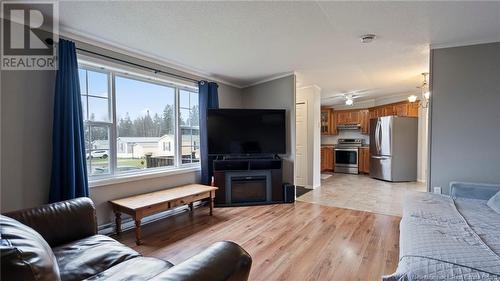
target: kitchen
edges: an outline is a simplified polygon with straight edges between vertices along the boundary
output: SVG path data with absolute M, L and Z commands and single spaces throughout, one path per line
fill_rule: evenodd
M 321 173 L 328 173 L 370 174 L 370 164 L 371 160 L 370 145 L 370 121 L 378 118 L 387 116 L 410 117 L 417 119 L 419 115 L 419 101 L 410 102 L 405 100 L 398 102 L 364 108 L 338 110 L 332 107 L 323 107 L 321 110 L 321 132 L 322 136 L 321 149 Z M 418 138 L 417 134 L 418 128 L 414 128 L 415 145 Z M 417 180 L 416 173 L 413 180 Z M 415 147 L 415 156 L 417 148 Z
M 400 94 L 396 96 L 387 96 L 377 99 L 358 101 L 354 104 L 329 104 L 322 102 L 320 118 L 321 144 L 320 152 L 321 186 L 303 194 L 296 200 L 328 206 L 364 211 L 393 216 L 401 216 L 403 202 L 406 195 L 412 192 L 423 192 L 427 190 L 425 182 L 427 146 L 427 100 L 420 101 L 408 98 L 408 95 Z

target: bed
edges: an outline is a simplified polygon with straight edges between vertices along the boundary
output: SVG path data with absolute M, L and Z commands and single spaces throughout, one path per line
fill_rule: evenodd
M 500 185 L 483 185 L 454 182 L 451 186 L 451 196 L 428 193 L 413 194 L 405 198 L 403 217 L 400 224 L 400 252 L 398 268 L 395 273 L 383 277 L 383 281 L 446 280 L 477 280 L 500 281 L 500 215 L 494 211 L 486 204 L 488 199 L 500 190 Z

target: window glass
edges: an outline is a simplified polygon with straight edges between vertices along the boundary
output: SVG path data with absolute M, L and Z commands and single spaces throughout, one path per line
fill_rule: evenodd
M 110 121 L 109 112 L 109 102 L 107 98 L 100 98 L 89 96 L 88 97 L 88 120 L 93 121 L 109 122 Z
M 110 148 L 109 127 L 105 125 L 88 125 L 86 132 L 89 137 L 89 139 L 86 145 L 87 149 L 86 155 L 88 167 L 88 172 L 90 175 L 109 174 L 110 172 Z
M 87 93 L 86 80 L 87 78 L 86 73 L 87 75 L 87 71 L 83 69 L 79 69 L 79 79 L 80 89 L 81 95 L 86 95 Z
M 107 98 L 108 96 L 108 74 L 94 71 L 87 71 L 88 93 L 88 95 L 103 97 Z
M 181 160 L 182 164 L 186 164 L 199 162 L 199 123 L 198 100 L 198 93 L 184 90 L 180 90 L 179 93 L 181 102 L 183 100 L 185 101 L 180 103 L 180 118 L 181 146 L 181 154 L 182 152 Z
M 170 166 L 174 166 L 175 162 L 175 151 L 163 149 L 163 143 L 168 142 L 174 142 L 175 124 L 175 88 L 165 86 L 133 79 L 118 76 L 115 78 L 116 100 L 117 130 L 117 147 L 127 147 L 124 151 L 117 154 L 117 172 L 136 170 L 148 168 L 154 168 Z
M 187 90 L 135 77 L 91 67 L 81 66 L 79 70 L 79 77 L 85 135 L 85 144 L 88 174 L 95 177 L 118 174 L 129 172 L 138 172 L 153 168 L 177 167 L 181 165 L 199 162 L 199 130 L 198 95 L 196 90 Z M 114 83 L 114 93 L 111 87 Z M 113 112 L 112 106 L 116 107 Z

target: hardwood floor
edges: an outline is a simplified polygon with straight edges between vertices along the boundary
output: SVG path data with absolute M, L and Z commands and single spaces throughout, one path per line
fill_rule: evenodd
M 222 240 L 231 240 L 241 245 L 254 258 L 249 280 L 339 280 L 343 281 L 360 280 L 380 280 L 382 275 L 392 273 L 397 267 L 399 248 L 399 217 L 325 206 L 303 202 L 293 204 L 284 204 L 248 207 L 222 208 L 214 208 L 214 216 L 208 216 L 208 207 L 196 208 L 194 214 L 184 213 L 143 226 L 143 245 L 136 246 L 133 231 L 124 232 L 119 240 L 146 256 L 152 256 L 168 260 L 176 264 L 199 252 L 214 242 Z

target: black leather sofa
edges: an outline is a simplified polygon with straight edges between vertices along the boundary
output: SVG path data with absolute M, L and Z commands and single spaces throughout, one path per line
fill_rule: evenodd
M 248 253 L 235 243 L 227 241 L 217 242 L 199 254 L 175 266 L 170 262 L 155 258 L 141 256 L 139 253 L 107 236 L 97 234 L 97 224 L 94 203 L 88 198 L 77 198 L 77 199 L 65 201 L 1 215 L 1 241 L 0 246 L 1 280 L 16 281 L 26 281 L 35 280 L 39 281 L 108 280 L 130 280 L 139 281 L 143 280 L 182 281 L 217 281 L 227 280 L 234 281 L 247 280 L 252 261 Z

